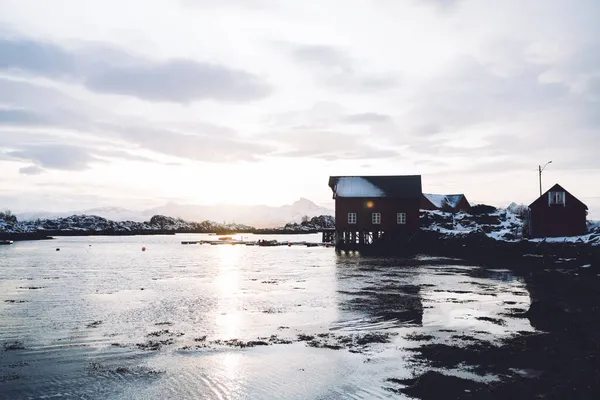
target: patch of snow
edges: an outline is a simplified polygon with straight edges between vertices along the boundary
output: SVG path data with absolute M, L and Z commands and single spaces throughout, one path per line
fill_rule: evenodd
M 335 188 L 336 196 L 341 197 L 380 197 L 385 196 L 385 192 L 381 189 L 366 179 L 361 177 L 341 177 L 338 181 Z
M 487 236 L 495 240 L 504 241 L 516 241 L 521 240 L 522 227 L 523 223 L 517 216 L 512 213 L 505 210 L 499 210 L 488 215 L 491 217 L 497 217 L 500 224 L 480 224 L 476 222 L 478 217 L 469 214 L 464 212 L 459 212 L 453 215 L 447 212 L 439 210 L 432 211 L 422 211 L 427 215 L 435 219 L 439 220 L 443 219 L 443 222 L 434 222 L 427 226 L 421 228 L 425 230 L 431 230 L 450 235 L 462 235 L 474 232 L 485 232 Z
M 445 195 L 437 194 L 433 194 L 423 193 L 424 196 L 436 207 L 441 209 L 443 206 L 446 200 L 446 196 Z
M 449 205 L 453 208 L 455 208 L 459 205 L 458 204 L 463 197 L 463 195 L 446 195 L 446 200 Z
M 534 242 L 538 242 L 561 243 L 567 243 L 584 242 L 588 242 L 593 239 L 589 233 L 588 235 L 577 236 L 565 237 L 551 237 L 541 238 L 529 239 L 529 241 Z
M 463 197 L 463 195 L 450 195 L 436 194 L 422 193 L 436 208 L 442 209 L 446 205 L 447 205 L 453 208 L 456 208 Z

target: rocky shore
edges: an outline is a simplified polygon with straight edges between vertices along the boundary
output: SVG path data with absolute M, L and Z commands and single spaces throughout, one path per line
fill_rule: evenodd
M 411 247 L 417 252 L 464 259 L 484 265 L 493 265 L 510 263 L 515 268 L 527 268 L 533 266 L 558 266 L 562 268 L 579 267 L 586 265 L 600 265 L 600 230 L 595 223 L 589 223 L 589 234 L 579 237 L 571 237 L 536 239 L 523 238 L 523 217 L 517 205 L 504 210 L 498 210 L 476 214 L 466 214 L 462 213 L 453 216 L 449 214 L 430 212 L 424 213 L 421 218 L 424 229 L 415 237 Z
M 444 398 L 461 399 L 535 399 L 592 399 L 600 396 L 600 384 L 597 378 L 600 368 L 600 347 L 596 333 L 600 327 L 600 306 L 596 294 L 600 289 L 599 268 L 595 267 L 572 269 L 517 268 L 519 278 L 525 282 L 531 303 L 529 309 L 512 317 L 528 319 L 535 332 L 520 332 L 516 335 L 493 343 L 473 339 L 466 343 L 425 343 L 414 350 L 413 357 L 420 363 L 420 372 L 410 379 L 388 378 L 389 390 L 423 400 Z M 501 379 L 488 382 L 473 380 L 445 373 L 458 368 L 480 375 L 494 375 Z M 514 264 L 507 263 L 503 267 L 513 269 Z

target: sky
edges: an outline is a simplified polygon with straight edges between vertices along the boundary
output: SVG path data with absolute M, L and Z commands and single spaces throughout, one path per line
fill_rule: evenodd
M 425 193 L 465 193 L 469 201 L 504 206 L 512 202 L 530 204 L 539 194 L 537 166 L 552 160 L 542 174 L 544 190 L 557 182 L 590 206 L 590 215 L 600 219 L 600 103 L 600 2 L 591 0 L 207 0 L 0 0 L 0 209 L 57 211 L 112 206 L 142 209 L 170 202 L 194 204 L 288 204 L 303 196 L 319 204 L 332 204 L 329 175 L 390 175 L 421 174 Z

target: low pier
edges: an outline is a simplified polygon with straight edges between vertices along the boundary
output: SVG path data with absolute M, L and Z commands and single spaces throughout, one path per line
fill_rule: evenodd
M 289 247 L 294 246 L 334 248 L 334 243 L 324 243 L 301 241 L 263 241 L 259 240 L 255 241 L 235 240 L 199 240 L 197 241 L 182 241 L 181 245 L 234 245 L 247 246 L 270 247 L 278 247 L 285 246 Z

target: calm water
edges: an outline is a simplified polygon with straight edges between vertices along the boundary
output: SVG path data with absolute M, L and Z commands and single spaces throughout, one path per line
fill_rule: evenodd
M 209 238 L 202 235 L 61 238 L 51 241 L 18 243 L 0 248 L 0 399 L 49 398 L 150 399 L 179 398 L 210 399 L 334 399 L 403 398 L 389 389 L 388 378 L 407 378 L 429 367 L 411 357 L 411 349 L 427 342 L 461 344 L 461 334 L 492 342 L 532 329 L 527 319 L 507 317 L 506 312 L 528 309 L 530 300 L 524 284 L 506 271 L 486 271 L 450 260 L 421 258 L 417 260 L 380 260 L 336 255 L 332 248 L 181 245 L 181 241 Z M 494 375 L 473 375 L 467 367 L 447 373 L 479 380 L 498 380 Z M 276 239 L 320 241 L 319 235 L 280 237 Z M 246 348 L 238 344 L 256 341 Z

